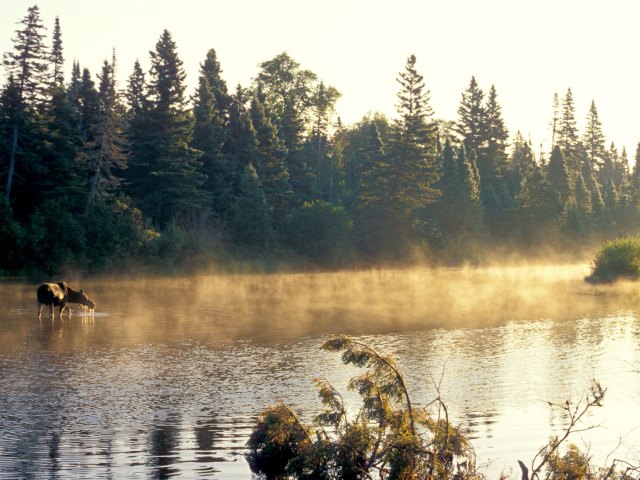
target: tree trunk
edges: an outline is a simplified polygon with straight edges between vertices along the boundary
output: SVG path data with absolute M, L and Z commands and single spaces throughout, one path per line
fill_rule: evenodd
M 5 198 L 8 203 L 10 200 L 12 186 L 15 167 L 16 154 L 17 150 L 18 131 L 18 127 L 17 123 L 14 123 L 13 132 L 12 146 L 10 156 L 9 170 L 6 185 L 5 194 Z

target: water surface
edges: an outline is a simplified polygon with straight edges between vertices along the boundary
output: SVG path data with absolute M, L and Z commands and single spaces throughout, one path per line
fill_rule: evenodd
M 325 377 L 341 390 L 358 370 L 344 367 L 337 356 L 318 349 L 330 333 L 348 333 L 397 358 L 407 375 L 417 404 L 425 404 L 435 396 L 429 375 L 442 379 L 442 393 L 456 422 L 468 430 L 481 463 L 490 463 L 486 472 L 495 479 L 501 470 L 517 469 L 518 458 L 528 462 L 553 432 L 559 431 L 567 421 L 545 402 L 579 398 L 593 377 L 608 388 L 604 406 L 588 416 L 587 423 L 600 426 L 572 439 L 581 447 L 590 444 L 595 459 L 602 459 L 619 445 L 614 457 L 640 458 L 640 330 L 638 285 L 630 284 L 594 288 L 581 281 L 587 267 L 522 267 L 475 270 L 408 270 L 286 275 L 220 275 L 163 279 L 75 280 L 71 286 L 84 288 L 98 305 L 94 318 L 76 314 L 52 321 L 36 316 L 35 285 L 3 282 L 0 297 L 5 308 L 0 314 L 0 478 L 249 478 L 251 474 L 243 456 L 250 429 L 260 411 L 280 400 L 290 404 L 306 421 L 320 410 L 312 378 Z M 357 407 L 357 396 L 347 395 L 349 405 Z

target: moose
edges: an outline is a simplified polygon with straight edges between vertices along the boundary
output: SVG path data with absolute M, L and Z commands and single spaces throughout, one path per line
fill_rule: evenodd
M 59 307 L 59 318 L 66 308 L 70 314 L 69 303 L 75 303 L 83 305 L 92 310 L 95 309 L 95 303 L 86 296 L 82 289 L 78 291 L 74 290 L 65 282 L 59 283 L 46 283 L 39 286 L 37 290 L 38 312 L 38 318 L 41 319 L 41 310 L 44 305 L 48 306 L 50 310 L 50 319 L 54 319 L 54 307 Z

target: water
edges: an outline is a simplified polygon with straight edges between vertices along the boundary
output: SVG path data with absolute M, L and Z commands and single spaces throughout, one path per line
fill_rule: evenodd
M 36 318 L 35 285 L 3 282 L 0 297 L 5 308 L 0 315 L 0 478 L 197 478 L 244 479 L 252 476 L 244 458 L 245 443 L 258 414 L 268 406 L 284 400 L 307 421 L 320 410 L 313 377 L 325 377 L 342 392 L 356 369 L 343 367 L 338 356 L 319 350 L 329 333 L 348 333 L 397 359 L 407 375 L 415 403 L 424 405 L 435 396 L 431 378 L 442 382 L 441 391 L 455 422 L 466 428 L 489 477 L 496 478 L 502 470 L 518 476 L 517 459 L 529 462 L 551 433 L 560 431 L 567 420 L 545 403 L 579 398 L 593 377 L 608 388 L 604 406 L 589 414 L 586 425 L 599 426 L 572 439 L 580 448 L 590 444 L 594 459 L 601 461 L 620 444 L 611 458 L 640 458 L 640 354 L 639 285 L 630 284 L 593 288 L 582 281 L 586 266 L 470 270 L 409 270 L 265 276 L 207 276 L 179 279 L 77 280 L 70 285 L 83 288 L 97 304 L 95 317 L 76 314 L 51 321 L 45 312 L 41 321 Z M 357 396 L 346 394 L 348 405 L 356 409 Z

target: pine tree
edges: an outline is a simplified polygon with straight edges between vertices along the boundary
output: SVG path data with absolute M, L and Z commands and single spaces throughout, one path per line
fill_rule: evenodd
M 24 27 L 16 31 L 16 35 L 13 40 L 15 51 L 4 53 L 4 64 L 7 68 L 9 75 L 13 76 L 23 108 L 34 110 L 39 107 L 45 97 L 48 86 L 47 75 L 50 57 L 44 43 L 45 37 L 45 28 L 41 22 L 39 8 L 35 5 L 29 9 L 27 14 L 19 23 Z
M 438 177 L 435 167 L 436 138 L 434 125 L 431 119 L 433 112 L 429 104 L 429 93 L 425 88 L 423 77 L 416 71 L 416 57 L 412 54 L 407 61 L 404 72 L 400 73 L 397 80 L 400 85 L 398 96 L 399 102 L 397 107 L 399 116 L 392 126 L 390 151 L 390 172 L 391 200 L 396 214 L 405 217 L 416 209 L 425 207 L 434 201 L 439 194 L 434 187 Z
M 68 89 L 68 93 L 71 101 L 76 107 L 79 111 L 80 108 L 78 100 L 78 97 L 81 84 L 81 72 L 80 65 L 78 61 L 74 60 L 72 66 L 71 78 Z
M 586 158 L 590 163 L 592 168 L 598 169 L 602 169 L 604 165 L 606 156 L 605 138 L 602 129 L 602 125 L 599 119 L 598 111 L 594 101 L 592 101 L 587 117 L 585 130 L 583 138 L 583 142 Z
M 125 137 L 125 114 L 124 109 L 120 103 L 116 87 L 114 63 L 104 61 L 101 72 L 98 98 L 99 102 L 99 109 L 95 124 L 90 126 L 92 140 L 85 143 L 85 154 L 88 161 L 88 170 L 90 178 L 89 192 L 84 213 L 88 217 L 92 212 L 97 202 L 103 202 L 112 196 L 114 192 L 120 187 L 122 180 L 119 175 L 127 166 L 127 147 Z
M 27 14 L 20 23 L 23 27 L 16 31 L 16 35 L 13 40 L 14 50 L 4 54 L 4 64 L 7 69 L 10 79 L 9 86 L 12 91 L 10 95 L 15 102 L 10 110 L 13 115 L 11 122 L 9 149 L 9 163 L 5 191 L 5 200 L 10 201 L 18 153 L 18 138 L 25 135 L 28 128 L 27 124 L 44 101 L 47 86 L 46 75 L 49 57 L 44 43 L 45 35 L 38 7 L 34 5 L 28 9 Z
M 229 111 L 230 102 L 226 89 L 226 85 L 220 77 L 220 66 L 216 58 L 215 51 L 211 48 L 201 66 L 198 86 L 193 100 L 194 104 L 193 112 L 195 121 L 192 146 L 202 152 L 203 171 L 208 177 L 204 185 L 209 201 L 209 208 L 214 215 L 220 217 L 231 204 L 233 184 L 236 174 L 230 171 L 232 167 L 228 157 L 225 153 L 230 138 Z
M 377 258 L 386 255 L 394 255 L 396 248 L 395 227 L 398 223 L 398 219 L 393 216 L 391 205 L 391 167 L 378 122 L 369 120 L 361 126 L 364 134 L 363 142 L 358 149 L 358 172 L 355 203 L 355 221 L 361 244 L 361 250 L 372 257 Z
M 569 171 L 562 152 L 559 146 L 556 146 L 551 155 L 549 163 L 547 166 L 548 174 L 548 180 L 552 190 L 553 200 L 558 211 L 562 212 L 570 198 L 572 193 L 571 181 Z
M 556 145 L 556 141 L 559 127 L 560 117 L 560 103 L 558 94 L 554 92 L 552 107 L 553 110 L 552 117 L 550 124 L 552 132 L 551 137 L 551 151 Z
M 495 166 L 495 176 L 502 176 L 506 171 L 508 166 L 507 145 L 509 135 L 502 116 L 501 107 L 497 101 L 497 92 L 493 84 L 490 89 L 485 108 L 486 116 L 487 142 L 487 149 L 486 153 L 490 163 Z
M 561 150 L 567 164 L 569 171 L 574 173 L 578 171 L 580 164 L 580 142 L 577 129 L 575 115 L 575 108 L 571 89 L 569 87 L 562 103 L 562 114 L 559 125 L 557 145 Z
M 461 181 L 463 188 L 463 194 L 466 204 L 474 207 L 479 206 L 480 200 L 480 184 L 478 172 L 474 156 L 468 156 L 463 146 L 459 150 L 457 162 Z
M 144 213 L 150 217 L 157 226 L 165 227 L 172 223 L 186 223 L 194 220 L 204 206 L 204 196 L 201 188 L 207 177 L 199 172 L 202 164 L 199 160 L 200 153 L 189 146 L 192 134 L 192 119 L 187 108 L 187 102 L 184 95 L 185 88 L 184 83 L 185 75 L 182 63 L 177 54 L 176 45 L 169 32 L 165 30 L 156 45 L 155 51 L 150 52 L 151 62 L 150 80 L 148 86 L 148 108 L 142 111 L 141 123 L 144 127 L 133 140 L 131 162 L 134 166 L 130 173 L 130 188 L 137 198 Z
M 54 26 L 52 47 L 51 54 L 51 60 L 53 65 L 52 72 L 52 77 L 51 84 L 54 86 L 61 86 L 64 82 L 64 71 L 63 73 L 64 62 L 61 33 L 60 26 L 59 17 L 56 17 Z
M 94 82 L 88 69 L 84 68 L 82 72 L 82 76 L 77 95 L 77 99 L 80 115 L 80 124 L 79 128 L 85 142 L 93 140 L 90 128 L 97 120 L 99 109 L 99 96 Z
M 29 183 L 29 195 L 35 197 L 33 207 L 47 200 L 56 200 L 75 216 L 82 213 L 83 202 L 86 197 L 86 191 L 85 172 L 76 160 L 80 152 L 82 144 L 82 138 L 78 129 L 79 115 L 63 86 L 56 86 L 51 91 L 51 96 L 47 113 L 46 129 L 41 131 L 42 139 L 35 153 L 39 157 L 44 171 L 32 177 Z
M 472 77 L 468 88 L 463 92 L 462 97 L 458 111 L 459 118 L 454 128 L 465 147 L 466 151 L 470 153 L 473 152 L 480 158 L 487 138 L 487 128 L 486 111 L 483 103 L 484 99 L 484 95 L 482 91 L 478 86 L 475 77 Z M 482 167 L 480 171 L 482 176 Z
M 518 131 L 515 136 L 512 148 L 512 154 L 510 163 L 510 167 L 507 173 L 507 183 L 511 197 L 516 198 L 520 192 L 523 180 L 532 174 L 536 166 L 535 158 L 530 141 L 525 140 L 520 131 Z
M 247 106 L 247 100 L 245 91 L 239 84 L 236 89 L 236 94 L 232 97 L 230 109 L 229 137 L 226 146 L 227 168 L 227 180 L 231 186 L 234 195 L 239 194 L 239 189 L 240 177 L 250 162 L 253 166 L 257 161 L 258 141 L 256 135 Z
M 138 60 L 135 60 L 133 71 L 130 76 L 129 76 L 125 95 L 128 105 L 130 119 L 140 114 L 145 109 L 147 100 L 145 92 L 146 87 L 145 76 Z

